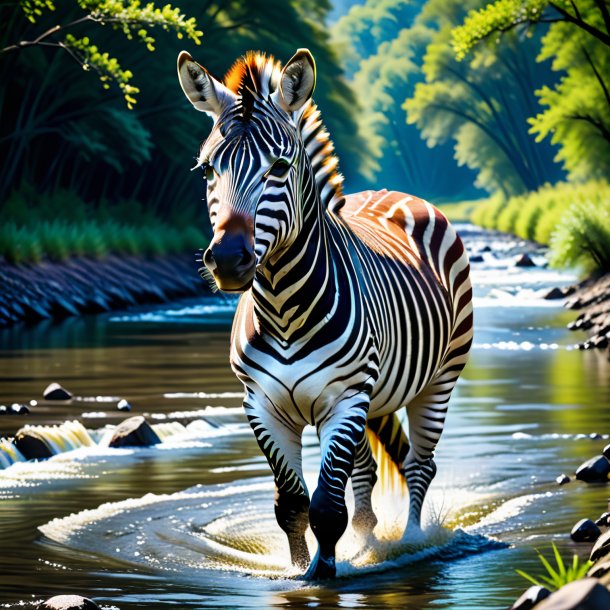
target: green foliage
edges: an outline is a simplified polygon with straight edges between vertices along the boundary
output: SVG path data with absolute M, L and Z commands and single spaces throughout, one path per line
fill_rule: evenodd
M 535 92 L 544 110 L 530 118 L 531 130 L 537 141 L 547 140 L 559 148 L 556 160 L 562 162 L 570 178 L 578 181 L 604 178 L 610 171 L 610 83 L 607 76 L 610 72 L 610 10 L 605 2 L 593 0 L 498 0 L 479 10 L 470 12 L 461 25 L 452 31 L 452 45 L 457 58 L 461 61 L 474 50 L 480 49 L 483 41 L 496 50 L 510 37 L 505 33 L 519 26 L 552 22 L 541 40 L 538 62 L 552 61 L 552 69 L 562 75 L 556 83 L 543 85 Z M 532 36 L 531 28 L 526 35 Z
M 513 37 L 497 49 L 480 48 L 465 61 L 457 61 L 451 46 L 452 28 L 463 19 L 467 8 L 476 8 L 482 4 L 479 0 L 469 0 L 466 4 L 452 0 L 447 11 L 447 3 L 427 5 L 426 19 L 434 19 L 443 26 L 428 46 L 423 64 L 425 81 L 416 85 L 414 92 L 405 103 L 409 123 L 416 125 L 430 147 L 454 140 L 457 161 L 478 171 L 476 184 L 490 193 L 499 190 L 508 196 L 535 189 L 546 182 L 555 182 L 562 174 L 552 160 L 555 153 L 550 146 L 538 145 L 529 133 L 528 121 L 537 106 L 534 90 L 541 82 L 551 83 L 553 79 L 548 64 L 536 64 L 535 57 L 539 43 L 537 38 L 517 39 Z M 450 19 L 459 20 L 449 24 Z
M 586 271 L 599 270 L 610 271 L 610 185 L 604 181 L 592 181 L 585 184 L 562 183 L 554 185 L 547 185 L 534 192 L 506 199 L 498 195 L 480 202 L 472 209 L 471 220 L 476 224 L 484 227 L 513 233 L 519 237 L 550 246 L 550 263 L 557 267 L 578 267 Z
M 551 264 L 561 267 L 568 266 L 579 267 L 587 271 L 598 269 L 606 272 L 610 271 L 610 197 L 600 204 L 595 205 L 592 201 L 578 202 L 570 206 L 562 216 L 550 240 L 551 252 Z
M 539 559 L 546 571 L 545 575 L 535 577 L 520 570 L 515 570 L 518 574 L 536 586 L 543 586 L 554 591 L 571 582 L 583 578 L 592 564 L 590 561 L 582 561 L 575 553 L 571 561 L 567 566 L 564 561 L 555 544 L 553 542 L 553 552 L 556 565 L 554 568 L 541 552 L 537 552 Z
M 109 89 L 111 82 L 116 82 L 123 94 L 128 108 L 132 109 L 136 101 L 135 95 L 141 90 L 129 83 L 134 74 L 129 70 L 122 69 L 117 59 L 99 50 L 97 45 L 93 44 L 89 36 L 76 37 L 69 33 L 64 34 L 65 30 L 85 22 L 95 23 L 103 26 L 109 23 L 113 29 L 122 31 L 127 39 L 131 40 L 135 37 L 143 43 L 150 52 L 154 51 L 155 40 L 149 33 L 147 28 L 160 27 L 165 30 L 174 29 L 180 39 L 185 35 L 199 45 L 203 33 L 197 29 L 197 24 L 194 18 L 187 18 L 178 8 L 174 8 L 169 4 L 159 8 L 152 2 L 142 5 L 139 0 L 75 0 L 75 4 L 81 11 L 80 15 L 73 20 L 42 31 L 34 40 L 23 40 L 2 49 L 1 53 L 38 45 L 51 46 L 68 51 L 72 57 L 78 61 L 86 71 L 92 68 L 98 73 L 104 88 Z M 29 22 L 36 23 L 47 13 L 55 11 L 56 7 L 52 0 L 19 0 L 24 14 Z

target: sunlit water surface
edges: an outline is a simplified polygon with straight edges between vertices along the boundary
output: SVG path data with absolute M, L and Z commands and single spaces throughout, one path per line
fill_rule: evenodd
M 574 279 L 545 269 L 516 270 L 509 261 L 486 255 L 486 262 L 475 264 L 476 332 L 473 354 L 454 397 L 437 455 L 438 473 L 428 499 L 426 537 L 420 541 L 402 537 L 407 504 L 400 481 L 390 476 L 376 489 L 374 502 L 379 519 L 375 540 L 362 541 L 349 529 L 338 547 L 338 579 L 316 585 L 302 581 L 289 565 L 287 544 L 273 517 L 273 481 L 240 409 L 241 388 L 228 367 L 229 327 L 236 301 L 220 297 L 0 332 L 0 404 L 38 400 L 28 416 L 0 418 L 0 436 L 9 437 L 23 424 L 57 424 L 78 419 L 97 441 L 126 415 L 115 410 L 118 397 L 124 397 L 166 435 L 161 446 L 144 449 L 109 449 L 102 444 L 63 453 L 41 463 L 17 463 L 0 471 L 0 604 L 29 606 L 53 594 L 76 593 L 88 596 L 107 608 L 459 608 L 506 608 L 528 584 L 513 570 L 540 571 L 534 548 L 548 549 L 553 540 L 564 553 L 588 551 L 570 542 L 568 532 L 577 519 L 597 516 L 606 509 L 607 489 L 575 482 L 559 488 L 554 479 L 562 472 L 572 473 L 582 461 L 600 452 L 610 431 L 610 367 L 602 354 L 569 349 L 580 337 L 563 330 L 573 315 L 561 309 L 561 303 L 541 300 L 536 290 Z M 309 484 L 313 489 L 319 457 L 315 435 L 310 429 L 305 436 L 304 462 Z M 42 388 L 58 380 L 80 398 L 68 403 L 40 402 Z

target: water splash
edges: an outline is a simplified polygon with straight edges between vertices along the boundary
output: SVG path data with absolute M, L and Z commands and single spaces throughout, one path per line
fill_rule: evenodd
M 148 494 L 140 498 L 104 504 L 97 508 L 51 521 L 38 529 L 49 539 L 73 548 L 107 556 L 115 560 L 143 565 L 150 569 L 172 572 L 172 577 L 198 582 L 203 572 L 213 571 L 274 579 L 293 579 L 301 576 L 290 563 L 286 537 L 277 525 L 272 510 L 274 487 L 270 481 L 255 481 L 204 487 L 198 486 L 185 491 L 167 495 Z M 413 540 L 408 533 L 405 537 L 395 523 L 402 518 L 395 512 L 394 503 L 386 497 L 376 514 L 388 513 L 390 518 L 380 520 L 373 536 L 364 540 L 349 527 L 337 547 L 337 573 L 339 577 L 351 577 L 358 574 L 384 571 L 425 558 L 451 559 L 506 546 L 479 534 L 470 534 L 460 530 L 453 531 L 434 525 L 426 529 L 423 536 Z M 312 533 L 308 530 L 307 541 L 311 553 L 315 552 L 316 542 Z M 405 505 L 400 497 L 401 511 Z

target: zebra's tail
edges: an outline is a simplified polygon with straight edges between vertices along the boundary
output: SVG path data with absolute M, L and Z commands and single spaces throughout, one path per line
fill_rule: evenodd
M 373 456 L 377 464 L 378 481 L 383 495 L 399 493 L 405 495 L 407 491 L 405 479 L 401 471 L 410 447 L 405 431 L 397 413 L 369 420 L 367 424 L 367 435 L 370 443 Z

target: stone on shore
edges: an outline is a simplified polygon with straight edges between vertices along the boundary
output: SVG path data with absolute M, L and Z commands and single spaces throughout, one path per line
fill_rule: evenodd
M 599 560 L 591 567 L 587 573 L 587 576 L 598 578 L 600 578 L 604 576 L 610 572 L 610 554 L 603 557 Z
M 510 610 L 530 610 L 536 606 L 537 604 L 551 595 L 550 591 L 544 587 L 540 586 L 531 586 L 519 597 L 511 607 Z
M 610 512 L 604 512 L 595 522 L 596 525 L 602 527 L 610 527 Z
M 34 432 L 26 427 L 17 431 L 15 437 L 14 444 L 20 452 L 27 460 L 34 459 L 45 459 L 50 457 L 54 454 L 49 444 L 42 439 Z
M 143 416 L 135 416 L 125 420 L 118 425 L 109 443 L 109 447 L 127 447 L 134 446 L 145 447 L 157 444 L 161 442 L 160 438 L 148 423 Z
M 67 390 L 57 383 L 53 382 L 45 389 L 43 393 L 43 397 L 47 400 L 69 400 L 72 398 L 72 394 Z
M 608 553 L 610 553 L 610 530 L 599 537 L 595 543 L 592 549 L 590 556 L 590 560 L 594 562 L 598 560 Z
M 570 583 L 566 585 L 535 606 L 536 610 L 601 610 L 606 608 L 610 608 L 610 593 L 596 578 L 585 578 Z
M 544 294 L 543 298 L 546 300 L 553 300 L 565 298 L 565 295 L 563 290 L 557 287 L 554 287 L 549 290 Z
M 37 610 L 100 610 L 100 608 L 93 600 L 77 595 L 58 595 L 60 596 L 55 596 L 43 602 L 37 606 Z
M 603 456 L 596 456 L 585 462 L 576 470 L 576 478 L 587 483 L 607 483 L 610 478 L 610 462 Z
M 574 525 L 570 534 L 571 539 L 576 542 L 594 542 L 600 537 L 601 531 L 595 523 L 589 519 L 582 519 Z

